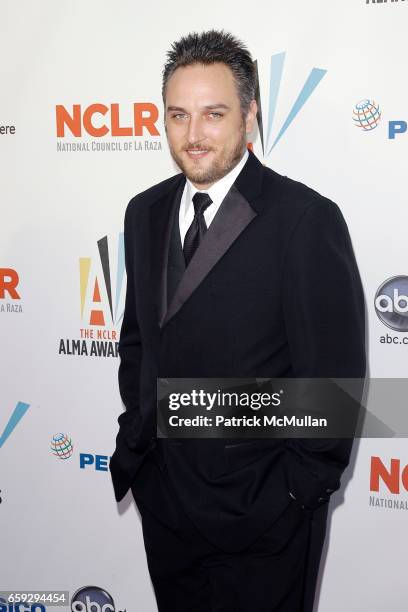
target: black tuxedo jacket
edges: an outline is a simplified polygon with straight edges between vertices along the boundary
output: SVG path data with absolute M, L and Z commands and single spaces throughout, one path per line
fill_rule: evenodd
M 127 290 L 124 316 L 119 343 L 119 388 L 126 410 L 117 418 L 120 426 L 110 467 L 117 502 L 123 498 L 132 483 L 138 488 L 137 472 L 156 442 L 156 377 L 182 377 L 264 378 L 275 377 L 365 377 L 365 311 L 362 287 L 346 223 L 338 206 L 313 190 L 266 167 L 249 150 L 249 158 L 222 203 L 195 255 L 168 299 L 169 260 L 173 223 L 178 223 L 178 209 L 186 177 L 179 173 L 132 198 L 125 213 L 125 258 L 127 274 Z M 171 483 L 190 518 L 211 541 L 230 549 L 244 547 L 265 530 L 290 502 L 289 490 L 305 508 L 314 509 L 327 502 L 331 493 L 340 487 L 340 475 L 348 464 L 352 439 L 289 439 L 251 440 L 232 445 L 221 439 L 194 440 L 161 440 Z M 154 482 L 149 494 L 154 500 Z

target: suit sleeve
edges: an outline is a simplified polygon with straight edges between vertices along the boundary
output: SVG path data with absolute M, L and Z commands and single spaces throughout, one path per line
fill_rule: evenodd
M 134 284 L 134 260 L 132 252 L 132 247 L 135 238 L 132 232 L 134 227 L 133 216 L 134 208 L 132 200 L 126 210 L 124 224 L 124 241 L 125 263 L 127 278 L 125 306 L 118 347 L 120 362 L 118 373 L 119 392 L 126 410 L 118 417 L 119 426 L 125 430 L 135 425 L 139 417 L 139 385 L 142 351 L 142 347 L 139 326 L 137 318 L 137 311 Z
M 109 466 L 114 488 L 116 500 L 119 502 L 125 495 L 132 483 L 143 458 L 143 453 L 138 447 L 140 417 L 139 396 L 139 384 L 142 354 L 142 346 L 138 321 L 134 283 L 134 261 L 132 251 L 135 224 L 132 200 L 126 209 L 124 227 L 124 244 L 127 279 L 125 306 L 119 341 L 120 364 L 118 374 L 120 395 L 126 409 L 118 416 L 119 430 L 116 437 L 116 448 L 110 459 Z
M 288 246 L 283 273 L 283 303 L 284 317 L 294 378 L 357 378 L 364 379 L 366 366 L 365 347 L 365 313 L 364 296 L 359 273 L 346 223 L 338 206 L 329 200 L 322 198 L 311 203 L 297 223 Z M 328 501 L 330 494 L 340 487 L 340 477 L 349 462 L 353 439 L 290 439 L 286 439 L 288 485 L 292 494 L 304 507 L 313 509 Z

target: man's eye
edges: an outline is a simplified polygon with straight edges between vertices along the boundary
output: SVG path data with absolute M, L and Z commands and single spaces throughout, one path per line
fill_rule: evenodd
M 172 118 L 177 119 L 181 119 L 187 117 L 185 116 L 187 115 L 179 113 L 181 114 L 178 114 L 172 115 Z
M 210 114 L 209 112 L 210 116 L 212 116 L 216 118 L 218 118 L 222 117 L 222 114 L 220 113 L 215 112 L 211 112 Z

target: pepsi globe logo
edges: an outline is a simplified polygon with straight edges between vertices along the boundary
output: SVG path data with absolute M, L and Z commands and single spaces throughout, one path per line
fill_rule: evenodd
M 65 434 L 60 432 L 54 435 L 51 441 L 50 447 L 54 455 L 61 459 L 67 459 L 72 456 L 74 448 L 72 442 L 71 438 Z
M 375 310 L 380 320 L 387 326 L 395 331 L 404 332 L 408 331 L 408 276 L 401 275 L 387 279 L 377 290 L 375 298 Z
M 115 612 L 115 605 L 112 596 L 105 590 L 96 586 L 85 586 L 77 590 L 74 594 L 71 600 L 71 612 Z
M 367 99 L 363 99 L 356 104 L 353 110 L 353 117 L 354 125 L 366 131 L 369 131 L 375 129 L 379 123 L 382 115 L 379 105 L 375 101 Z

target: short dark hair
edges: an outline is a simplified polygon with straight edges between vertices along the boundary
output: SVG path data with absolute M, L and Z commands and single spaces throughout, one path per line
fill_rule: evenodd
M 256 69 L 250 53 L 245 44 L 229 33 L 222 30 L 209 30 L 201 33 L 193 32 L 172 43 L 171 48 L 167 53 L 167 60 L 163 70 L 162 93 L 163 103 L 165 104 L 166 89 L 169 78 L 177 68 L 200 63 L 207 65 L 219 62 L 223 63 L 231 69 L 236 83 L 240 102 L 241 111 L 244 116 L 247 114 L 251 100 L 255 98 L 256 84 Z

